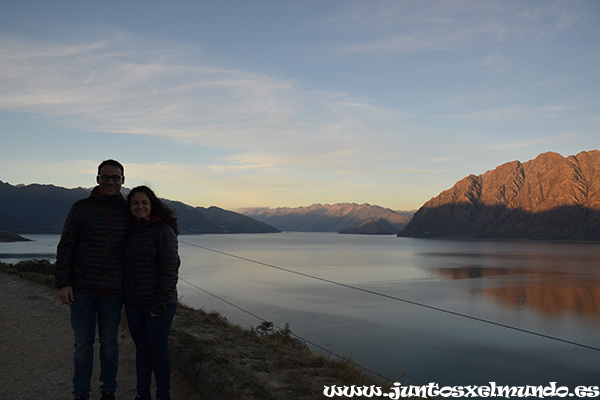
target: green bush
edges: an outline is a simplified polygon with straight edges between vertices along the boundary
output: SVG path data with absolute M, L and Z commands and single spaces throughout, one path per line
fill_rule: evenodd
M 16 271 L 18 273 L 28 272 L 32 272 L 47 275 L 55 275 L 55 264 L 47 260 L 41 260 L 33 259 L 19 262 L 15 264 L 9 264 L 0 262 L 0 269 L 4 271 Z

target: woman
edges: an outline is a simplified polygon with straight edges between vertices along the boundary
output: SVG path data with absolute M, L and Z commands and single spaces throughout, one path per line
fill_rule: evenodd
M 155 375 L 158 400 L 169 400 L 171 364 L 168 342 L 169 333 L 176 309 L 178 272 L 180 263 L 177 238 L 179 231 L 174 213 L 158 199 L 152 190 L 145 186 L 140 186 L 131 190 L 127 200 L 134 220 L 132 228 L 124 249 L 124 283 L 123 298 L 130 331 L 136 347 L 137 400 L 151 400 L 150 392 L 152 371 Z

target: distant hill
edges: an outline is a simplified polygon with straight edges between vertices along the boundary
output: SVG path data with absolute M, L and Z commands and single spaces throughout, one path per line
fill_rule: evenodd
M 32 241 L 19 235 L 9 232 L 4 231 L 0 231 L 0 242 L 15 242 Z
M 314 204 L 308 207 L 288 208 L 251 208 L 236 210 L 241 213 L 285 231 L 318 232 L 339 232 L 346 229 L 355 228 L 367 221 L 385 219 L 393 228 L 394 234 L 404 228 L 412 216 L 412 212 L 401 212 L 368 204 L 339 203 L 331 205 Z
M 470 175 L 426 203 L 420 208 L 406 227 L 400 232 L 398 236 L 415 237 L 488 238 L 509 239 L 600 241 L 600 151 L 594 150 L 567 157 L 551 152 L 542 154 L 533 160 L 522 163 L 518 161 L 509 162 L 478 176 Z
M 65 219 L 72 204 L 78 200 L 89 196 L 91 189 L 68 189 L 50 185 L 35 184 L 14 186 L 0 181 L 0 230 L 21 233 L 50 233 L 57 234 L 61 233 Z M 275 233 L 280 231 L 273 227 L 244 215 L 214 207 L 207 208 L 193 207 L 177 201 L 165 200 L 177 213 L 181 233 L 185 234 L 204 233 Z M 127 188 L 123 190 L 124 194 L 128 192 Z

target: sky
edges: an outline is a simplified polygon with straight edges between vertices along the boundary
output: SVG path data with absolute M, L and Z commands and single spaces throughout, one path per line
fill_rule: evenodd
M 215 206 L 231 210 L 247 207 L 296 207 L 314 204 L 367 203 L 397 210 L 414 210 L 470 174 L 480 175 L 514 159 L 525 162 L 548 150 L 567 156 L 600 148 L 600 1 L 349 0 L 94 1 L 64 1 L 0 0 L 0 180 L 12 184 L 51 184 L 69 188 L 94 186 L 98 163 L 113 158 L 125 164 L 126 187 L 148 184 L 161 197 L 203 207 Z

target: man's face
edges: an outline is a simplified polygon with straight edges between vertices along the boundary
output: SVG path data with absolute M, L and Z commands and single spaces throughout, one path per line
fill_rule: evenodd
M 114 166 L 106 165 L 100 169 L 100 174 L 97 178 L 97 182 L 99 185 L 101 194 L 107 196 L 115 196 L 120 192 L 121 186 L 124 182 L 124 178 L 122 175 L 120 168 Z

